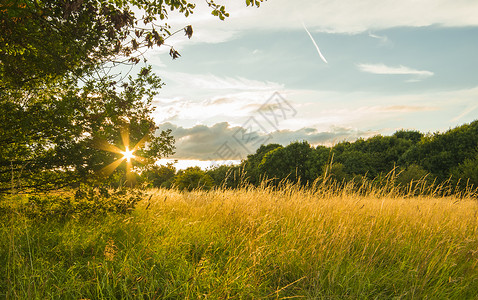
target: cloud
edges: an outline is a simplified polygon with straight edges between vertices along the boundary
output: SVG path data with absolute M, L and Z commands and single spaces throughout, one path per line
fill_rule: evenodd
M 268 91 L 282 89 L 284 85 L 274 82 L 253 80 L 242 77 L 222 77 L 211 74 L 196 74 L 177 72 L 165 72 L 162 76 L 168 80 L 182 86 L 190 88 L 195 88 L 207 90 L 222 90 L 245 91 L 264 91 L 264 90 Z
M 446 27 L 457 27 L 478 26 L 478 2 L 474 0 L 404 0 L 400 1 L 388 0 L 303 0 L 299 2 L 287 0 L 275 0 L 262 3 L 259 9 L 245 6 L 243 1 L 231 1 L 226 4 L 226 8 L 230 15 L 223 23 L 211 14 L 210 8 L 204 3 L 198 2 L 196 12 L 187 19 L 176 14 L 171 14 L 168 23 L 174 28 L 179 28 L 189 24 L 193 24 L 195 32 L 189 44 L 199 42 L 204 43 L 220 43 L 227 41 L 256 30 L 272 30 L 276 31 L 291 30 L 300 30 L 302 21 L 307 24 L 311 32 L 322 32 L 355 34 L 370 31 L 387 29 L 397 27 L 420 27 L 436 25 Z M 179 42 L 185 42 L 184 38 Z
M 387 45 L 391 44 L 391 43 L 387 36 L 383 35 L 378 35 L 373 33 L 369 31 L 368 36 L 372 38 L 377 39 L 379 40 L 381 45 Z
M 181 125 L 193 126 L 199 122 L 209 124 L 227 120 L 233 123 L 242 123 L 244 118 L 251 116 L 256 110 L 276 92 L 282 90 L 284 86 L 276 82 L 252 80 L 241 77 L 223 77 L 210 74 L 190 74 L 178 72 L 167 72 L 163 74 L 168 83 L 167 90 L 163 89 L 159 95 L 154 98 L 153 104 L 156 108 L 154 115 L 157 123 L 169 122 L 181 120 Z
M 257 142 L 246 150 L 241 142 L 237 137 L 243 132 L 248 129 L 240 126 L 232 126 L 227 122 L 221 122 L 211 126 L 201 125 L 197 125 L 191 128 L 187 128 L 169 123 L 161 124 L 160 130 L 172 129 L 172 134 L 176 140 L 176 154 L 171 158 L 183 160 L 237 160 L 243 158 L 252 153 L 262 144 Z M 322 144 L 325 145 L 331 145 L 344 140 L 354 140 L 360 137 L 369 136 L 376 134 L 376 132 L 366 132 L 351 128 L 333 126 L 325 131 L 320 131 L 314 128 L 305 127 L 298 130 L 280 130 L 273 132 L 261 132 L 257 131 L 251 133 L 251 140 L 258 141 L 264 141 L 264 144 L 276 143 L 287 145 L 291 142 L 304 140 L 314 145 Z
M 427 78 L 434 75 L 434 73 L 430 71 L 422 70 L 418 70 L 401 65 L 397 67 L 388 66 L 383 64 L 357 64 L 358 69 L 363 72 L 375 74 L 386 75 L 410 75 L 415 76 L 415 80 Z
M 218 93 L 214 96 L 205 95 L 197 99 L 190 99 L 189 96 L 170 98 L 155 98 L 153 105 L 156 107 L 154 115 L 155 119 L 158 123 L 180 121 L 182 125 L 194 125 L 198 123 L 217 123 L 221 121 L 228 120 L 230 123 L 241 124 L 250 116 L 257 115 L 257 111 L 273 94 L 273 90 L 251 91 L 233 93 Z

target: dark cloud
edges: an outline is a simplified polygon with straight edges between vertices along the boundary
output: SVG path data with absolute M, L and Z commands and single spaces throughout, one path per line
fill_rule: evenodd
M 314 145 L 322 144 L 331 145 L 346 140 L 354 140 L 358 138 L 372 135 L 374 133 L 358 131 L 354 129 L 339 127 L 333 127 L 328 131 L 319 131 L 314 128 L 304 128 L 297 130 L 283 130 L 267 133 L 269 132 L 252 131 L 239 126 L 234 127 L 225 122 L 217 123 L 212 126 L 198 125 L 191 128 L 186 128 L 169 123 L 160 124 L 160 130 L 172 129 L 172 134 L 176 140 L 176 153 L 172 158 L 181 159 L 214 160 L 233 160 L 245 158 L 249 154 L 253 153 L 262 143 L 275 143 L 286 145 L 295 141 L 307 141 Z

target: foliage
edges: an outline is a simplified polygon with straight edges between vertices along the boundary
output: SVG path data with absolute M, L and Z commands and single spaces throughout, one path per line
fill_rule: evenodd
M 124 147 L 121 131 L 127 131 L 132 145 L 144 138 L 149 142 L 135 154 L 149 158 L 141 162 L 146 166 L 158 159 L 173 153 L 173 139 L 168 131 L 156 133 L 157 128 L 151 115 L 151 101 L 162 82 L 146 67 L 139 74 L 137 78 L 131 78 L 120 87 L 116 87 L 114 81 L 109 78 L 99 81 L 92 80 L 82 87 L 75 87 L 74 82 L 66 81 L 52 93 L 51 88 L 44 93 L 37 93 L 30 97 L 20 98 L 15 94 L 4 97 L 0 103 L 0 143 L 4 146 L 0 147 L 0 191 L 39 189 L 50 189 L 73 184 L 79 181 L 98 179 L 98 171 L 107 164 L 118 158 L 118 154 L 102 150 L 108 144 Z
M 239 188 L 243 184 L 245 184 L 246 182 L 251 183 L 244 178 L 246 174 L 243 166 L 236 166 L 222 165 L 211 168 L 206 171 L 207 175 L 209 175 L 213 181 L 214 186 L 222 188 Z
M 139 190 L 131 190 L 127 192 L 125 189 L 109 190 L 103 186 L 97 187 L 83 186 L 76 191 L 74 196 L 69 195 L 72 193 L 62 194 L 37 194 L 24 196 L 25 201 L 18 197 L 13 201 L 18 201 L 14 205 L 15 209 L 30 219 L 43 222 L 50 220 L 64 221 L 73 218 L 85 219 L 86 218 L 103 216 L 109 213 L 128 214 L 132 212 L 137 204 L 145 195 Z M 8 208 L 4 201 L 3 205 L 4 213 L 8 212 Z
M 461 179 L 461 185 L 473 185 L 474 187 L 478 187 L 478 152 L 475 158 L 469 158 L 459 165 L 453 169 L 451 173 L 454 179 Z
M 264 156 L 269 152 L 273 150 L 282 146 L 278 144 L 269 144 L 267 145 L 261 145 L 256 151 L 256 153 L 248 155 L 246 160 L 242 162 L 241 166 L 244 170 L 247 177 L 248 182 L 254 185 L 260 184 L 263 178 L 262 174 L 259 168 Z
M 383 187 L 400 189 L 404 194 L 410 193 L 414 195 L 419 194 L 448 195 L 452 192 L 459 194 L 468 192 L 477 186 L 476 166 L 478 146 L 474 129 L 478 121 L 444 132 L 426 136 L 416 131 L 398 131 L 391 136 L 376 136 L 366 140 L 360 139 L 354 142 L 342 142 L 332 147 L 320 146 L 314 147 L 306 142 L 294 142 L 284 147 L 278 144 L 261 145 L 254 154 L 250 154 L 240 165 L 232 166 L 217 166 L 206 171 L 211 178 L 214 186 L 224 188 L 240 188 L 248 185 L 259 186 L 265 183 L 277 186 L 287 183 L 299 182 L 303 185 L 311 187 L 318 184 L 332 183 L 341 186 L 349 186 L 350 182 L 355 189 L 361 189 L 365 185 L 372 184 L 378 188 Z M 446 139 L 450 148 L 459 145 L 459 141 L 467 138 L 468 142 L 460 146 L 462 153 L 457 155 L 464 159 L 462 163 L 454 162 L 446 169 L 441 172 L 447 175 L 440 177 L 440 172 L 433 173 L 426 169 L 427 158 L 424 163 L 416 158 L 415 154 L 429 147 L 430 140 Z M 171 181 L 176 181 L 177 173 Z M 451 138 L 445 136 L 453 134 Z M 470 125 L 473 130 L 469 131 Z
M 287 179 L 293 182 L 300 182 L 304 183 L 311 182 L 316 178 L 310 177 L 309 169 L 310 165 L 308 162 L 313 156 L 313 150 L 308 143 L 304 141 L 305 142 L 295 142 L 290 144 L 286 147 L 279 147 L 266 153 L 259 165 L 259 170 L 268 178 L 278 181 Z
M 211 177 L 204 171 L 197 167 L 190 167 L 186 169 L 179 171 L 175 179 L 174 185 L 180 190 L 186 190 L 191 191 L 195 189 L 202 189 L 207 190 L 211 189 L 213 185 L 213 181 Z
M 327 170 L 327 179 L 330 180 L 334 181 L 338 183 L 342 183 L 350 181 L 353 178 L 350 174 L 346 172 L 345 167 L 342 163 L 333 163 Z
M 150 167 L 142 173 L 141 179 L 146 183 L 152 187 L 160 188 L 161 187 L 166 188 L 170 188 L 174 182 L 174 178 L 176 174 L 176 168 L 170 163 L 166 165 L 154 165 Z
M 426 178 L 430 181 L 432 179 L 428 178 L 429 173 L 425 170 L 419 165 L 415 164 L 412 164 L 408 166 L 403 170 L 402 170 L 398 176 L 397 181 L 400 185 L 405 186 L 410 184 L 414 182 L 417 182 Z
M 450 130 L 442 134 L 438 133 L 425 137 L 418 143 L 408 149 L 401 159 L 402 163 L 410 164 L 413 163 L 418 164 L 435 176 L 440 180 L 445 180 L 449 178 L 452 169 L 463 163 L 467 159 L 474 158 L 478 151 L 478 120 L 469 124 L 465 124 L 456 128 Z
M 457 185 L 461 177 L 461 181 L 456 192 L 467 190 L 467 182 L 476 186 L 476 178 L 475 158 L 478 152 L 478 120 L 445 132 L 426 136 L 418 131 L 400 130 L 389 136 L 378 135 L 367 139 L 360 139 L 354 142 L 341 142 L 332 147 L 321 146 L 313 147 L 306 142 L 294 142 L 284 147 L 277 144 L 262 145 L 255 153 L 250 155 L 241 164 L 249 183 L 259 186 L 264 178 L 268 178 L 272 183 L 276 185 L 284 181 L 296 182 L 300 180 L 302 184 L 332 180 L 338 182 L 348 182 L 352 180 L 360 184 L 366 179 L 388 184 L 387 177 L 391 171 L 398 173 L 394 180 L 395 184 L 412 189 L 422 190 L 426 186 L 430 188 L 435 185 L 442 186 Z M 454 179 L 453 183 L 448 181 L 451 175 Z M 407 186 L 413 182 L 412 186 Z

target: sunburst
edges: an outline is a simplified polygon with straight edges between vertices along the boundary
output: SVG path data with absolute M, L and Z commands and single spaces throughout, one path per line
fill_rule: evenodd
M 128 146 L 127 148 L 126 146 L 126 150 L 120 153 L 123 154 L 123 159 L 126 159 L 126 161 L 130 161 L 135 158 L 134 151 L 135 150 L 129 150 Z
M 125 128 L 121 131 L 122 142 L 123 141 L 124 150 L 103 140 L 96 140 L 96 147 L 102 150 L 114 153 L 121 154 L 122 156 L 113 162 L 101 169 L 98 173 L 102 176 L 107 177 L 113 173 L 121 164 L 124 161 L 126 161 L 126 177 L 128 182 L 134 182 L 135 177 L 133 171 L 132 172 L 133 167 L 132 160 L 137 161 L 141 163 L 145 162 L 146 158 L 136 155 L 135 152 L 141 148 L 148 140 L 148 135 L 144 136 L 135 146 L 130 149 L 129 129 Z

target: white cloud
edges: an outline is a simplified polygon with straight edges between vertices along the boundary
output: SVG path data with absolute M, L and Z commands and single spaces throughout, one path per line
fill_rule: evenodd
M 375 39 L 379 40 L 381 45 L 390 45 L 391 43 L 387 36 L 383 35 L 378 35 L 373 33 L 369 31 L 368 36 Z
M 443 130 L 456 125 L 456 121 L 472 121 L 472 113 L 476 108 L 477 88 L 444 92 L 426 92 L 413 94 L 389 95 L 382 95 L 366 93 L 354 93 L 324 92 L 301 90 L 290 90 L 285 92 L 287 99 L 297 111 L 297 116 L 280 122 L 279 130 L 258 131 L 253 134 L 254 139 L 268 143 L 279 143 L 284 145 L 297 140 L 306 140 L 315 145 L 320 144 L 331 145 L 344 140 L 352 140 L 377 134 L 390 134 L 398 128 L 414 128 L 425 132 L 431 130 Z M 176 140 L 177 154 L 172 158 L 198 160 L 239 160 L 238 156 L 222 157 L 217 153 L 226 143 L 243 158 L 255 150 L 260 144 L 256 144 L 249 148 L 250 152 L 245 152 L 234 136 L 238 137 L 238 131 L 245 130 L 244 122 L 252 117 L 266 126 L 265 121 L 255 114 L 259 105 L 265 100 L 255 101 L 231 97 L 218 97 L 195 102 L 176 99 L 164 102 L 167 108 L 177 108 L 177 117 L 169 122 L 163 122 L 159 129 L 172 129 Z M 442 121 L 450 119 L 454 116 L 459 116 L 447 122 Z M 269 133 L 273 137 L 269 140 L 266 139 Z
M 222 90 L 245 91 L 270 91 L 282 89 L 283 85 L 275 82 L 251 80 L 241 77 L 222 77 L 210 74 L 197 74 L 174 72 L 166 72 L 161 76 L 182 86 L 191 88 L 192 87 L 205 90 Z
M 190 42 L 220 43 L 229 40 L 253 30 L 277 30 L 300 29 L 302 22 L 307 24 L 311 32 L 353 33 L 351 34 L 397 27 L 421 27 L 434 25 L 450 27 L 478 26 L 478 1 L 472 0 L 404 0 L 400 1 L 390 0 L 301 0 L 300 2 L 287 0 L 266 1 L 258 8 L 245 7 L 244 1 L 237 1 L 226 3 L 226 8 L 230 15 L 223 23 L 210 14 L 210 9 L 202 3 L 198 3 L 196 12 L 188 18 L 173 14 L 167 22 L 175 28 L 179 28 L 189 24 L 193 25 L 195 32 Z
M 260 81 L 237 77 L 222 77 L 209 74 L 192 74 L 173 72 L 167 72 L 162 75 L 168 83 L 159 96 L 155 98 L 153 103 L 156 107 L 155 118 L 157 122 L 174 122 L 179 121 L 181 125 L 212 124 L 226 120 L 234 124 L 242 123 L 244 118 L 251 116 L 274 92 L 283 90 L 284 86 L 276 82 Z
M 305 90 L 284 90 L 280 91 L 297 112 L 296 116 L 282 120 L 278 126 L 279 130 L 291 130 L 295 131 L 305 127 L 315 128 L 320 131 L 327 131 L 330 126 L 336 126 L 350 128 L 386 128 L 390 122 L 399 122 L 405 126 L 415 126 L 421 130 L 432 130 L 439 114 L 440 121 L 444 118 L 449 120 L 459 115 L 467 107 L 475 107 L 478 94 L 478 88 L 449 91 L 427 91 L 416 93 L 400 93 L 391 95 L 363 92 L 346 93 L 342 92 Z M 257 111 L 266 100 L 272 95 L 272 91 L 266 90 L 262 91 L 228 92 L 228 90 L 191 100 L 189 96 L 166 98 L 157 98 L 155 102 L 156 107 L 155 118 L 158 123 L 170 122 L 183 127 L 193 127 L 200 124 L 209 126 L 226 121 L 232 126 L 240 126 L 251 117 L 260 118 Z M 451 126 L 459 119 L 454 119 L 447 123 L 439 126 Z M 407 123 L 412 121 L 399 121 L 405 118 L 413 118 L 417 122 Z M 473 117 L 471 111 L 466 113 L 466 121 Z M 421 115 L 420 119 L 416 118 L 417 114 Z
M 434 75 L 434 73 L 430 71 L 422 70 L 418 70 L 401 65 L 397 67 L 389 66 L 382 64 L 357 64 L 357 66 L 361 71 L 374 74 L 387 75 L 411 75 L 416 76 L 416 79 L 421 79 L 429 77 Z

